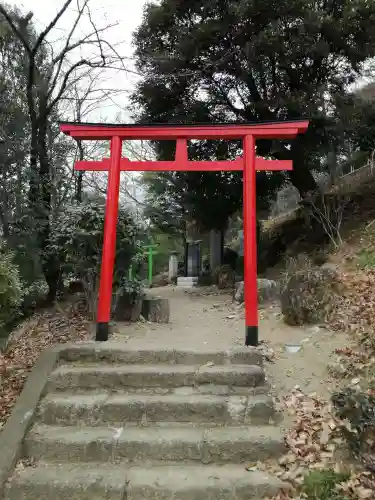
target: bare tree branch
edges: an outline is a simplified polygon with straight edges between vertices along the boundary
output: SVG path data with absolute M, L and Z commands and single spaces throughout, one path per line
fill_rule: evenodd
M 51 111 L 59 101 L 62 96 L 66 90 L 69 81 L 70 75 L 74 73 L 77 68 L 84 66 L 88 66 L 92 68 L 99 68 L 104 67 L 101 62 L 100 64 L 93 63 L 86 59 L 82 59 L 71 66 L 65 74 L 63 79 L 58 93 L 54 99 L 53 99 L 48 107 L 48 110 Z
M 64 60 L 64 58 L 68 50 L 69 45 L 72 37 L 82 16 L 84 10 L 89 0 L 85 0 L 82 8 L 79 7 L 79 0 L 77 0 L 78 14 L 68 35 L 66 39 L 65 45 L 63 49 L 57 57 L 53 59 L 52 63 L 53 67 L 57 62 L 58 64 L 57 69 L 55 73 L 55 76 L 52 82 L 51 82 L 49 95 L 51 95 L 56 86 Z
M 63 15 L 68 8 L 72 1 L 73 0 L 66 0 L 62 7 L 53 19 L 47 26 L 40 34 L 32 50 L 32 54 L 34 58 L 40 47 L 44 41 L 46 37 L 51 31 L 55 26 L 59 20 Z

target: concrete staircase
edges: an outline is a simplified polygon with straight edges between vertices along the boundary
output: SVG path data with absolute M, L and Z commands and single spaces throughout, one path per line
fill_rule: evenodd
M 258 499 L 275 494 L 283 485 L 279 480 L 260 471 L 247 471 L 247 467 L 255 461 L 276 457 L 284 451 L 283 434 L 273 421 L 274 408 L 264 376 L 261 357 L 255 349 L 243 348 L 230 351 L 207 352 L 175 349 L 143 350 L 130 349 L 118 343 L 97 344 L 86 343 L 68 347 L 61 354 L 61 363 L 50 376 L 45 396 L 40 403 L 36 419 L 24 442 L 24 457 L 31 460 L 32 466 L 17 469 L 6 487 L 5 500 L 237 500 Z

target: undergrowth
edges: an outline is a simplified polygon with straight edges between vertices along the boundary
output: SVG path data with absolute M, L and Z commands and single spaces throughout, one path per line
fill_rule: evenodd
M 343 495 L 341 491 L 336 487 L 350 478 L 350 474 L 344 473 L 339 473 L 329 469 L 327 470 L 314 470 L 305 476 L 302 488 L 302 492 L 307 500 L 349 500 L 349 497 Z
M 340 429 L 340 433 L 347 443 L 350 449 L 357 458 L 366 453 L 371 453 L 375 452 L 375 396 L 350 387 L 343 390 L 332 395 L 332 402 L 337 416 L 343 423 Z

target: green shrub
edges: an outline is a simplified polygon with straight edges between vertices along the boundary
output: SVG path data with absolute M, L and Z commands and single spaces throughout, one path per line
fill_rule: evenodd
M 284 322 L 290 325 L 294 325 L 311 324 L 327 320 L 334 310 L 336 306 L 338 298 L 342 290 L 339 277 L 336 271 L 329 268 L 314 266 L 308 257 L 302 254 L 295 259 L 291 259 L 287 264 L 285 272 L 281 284 L 281 306 Z
M 65 207 L 53 223 L 49 245 L 47 251 L 52 252 L 58 257 L 61 264 L 62 280 L 68 276 L 73 276 L 84 284 L 86 298 L 91 312 L 95 311 L 98 292 L 103 237 L 104 219 L 105 212 L 104 205 L 100 202 L 95 200 L 79 204 L 75 204 Z M 114 291 L 120 286 L 121 281 L 128 277 L 130 265 L 135 264 L 142 256 L 138 235 L 138 228 L 130 215 L 120 207 L 117 225 L 116 254 L 116 259 L 114 277 Z
M 302 491 L 308 500 L 347 500 L 347 497 L 342 495 L 342 492 L 337 490 L 336 486 L 348 480 L 350 475 L 346 473 L 338 473 L 332 470 L 313 470 L 306 475 L 302 487 Z
M 357 257 L 356 262 L 357 260 L 357 266 L 361 269 L 368 270 L 366 269 L 371 269 L 375 268 L 375 252 L 367 249 L 363 249 L 358 253 Z
M 17 318 L 20 313 L 24 292 L 20 278 L 18 268 L 13 261 L 13 254 L 6 249 L 5 245 L 1 243 L 0 246 L 0 330 L 2 330 L 6 324 Z
M 48 286 L 44 278 L 39 278 L 29 285 L 25 287 L 24 291 L 24 295 L 22 304 L 22 308 L 25 313 L 33 309 L 46 299 L 48 292 Z
M 120 288 L 123 292 L 135 297 L 136 296 L 140 295 L 142 286 L 141 282 L 138 278 L 134 277 L 134 278 L 123 277 L 120 281 L 119 286 L 119 290 Z

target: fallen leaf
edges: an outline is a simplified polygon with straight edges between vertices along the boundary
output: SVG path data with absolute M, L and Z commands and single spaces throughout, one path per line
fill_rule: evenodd
M 367 489 L 360 486 L 355 489 L 355 490 L 357 494 L 360 499 L 368 499 L 373 498 L 374 492 L 373 490 Z

